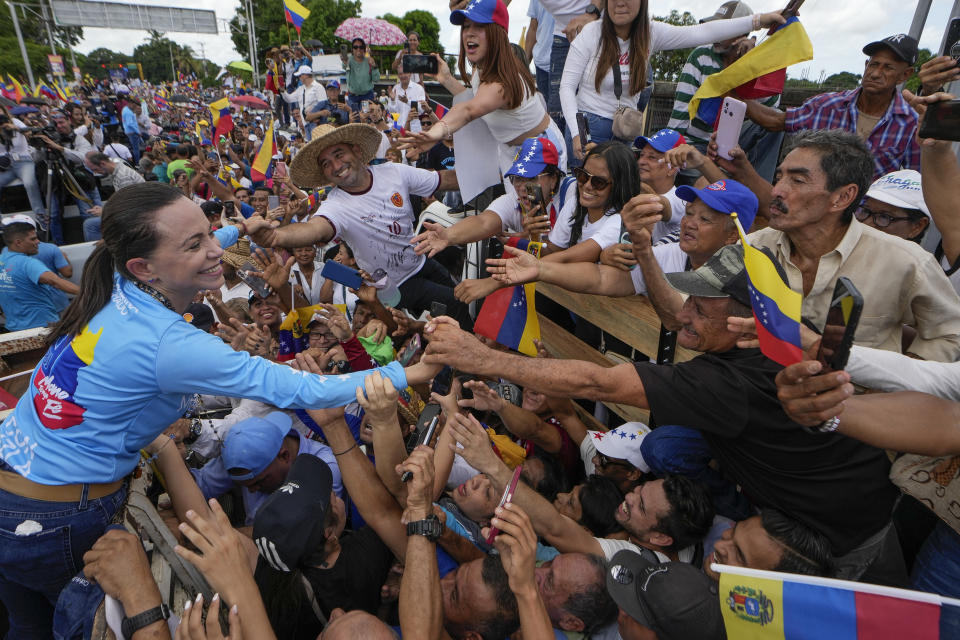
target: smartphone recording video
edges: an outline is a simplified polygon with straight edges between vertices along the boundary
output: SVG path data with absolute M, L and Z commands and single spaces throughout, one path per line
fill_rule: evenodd
M 822 374 L 842 370 L 845 368 L 863 307 L 863 297 L 848 278 L 842 276 L 836 283 L 833 296 L 821 338 L 817 359 L 823 365 Z

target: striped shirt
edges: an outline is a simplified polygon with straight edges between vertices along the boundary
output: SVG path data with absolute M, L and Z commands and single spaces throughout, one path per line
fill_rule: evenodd
M 889 172 L 905 169 L 919 170 L 920 150 L 915 136 L 918 124 L 918 114 L 907 103 L 898 91 L 894 91 L 890 105 L 865 141 L 873 154 L 875 167 L 874 180 Z M 785 131 L 790 133 L 806 129 L 842 129 L 856 134 L 858 113 L 857 101 L 861 87 L 853 90 L 822 94 L 812 97 L 797 108 L 787 109 L 784 124 Z
M 702 84 L 705 78 L 724 69 L 721 56 L 716 53 L 712 45 L 695 48 L 689 55 L 678 79 L 672 111 L 667 127 L 676 130 L 685 136 L 689 143 L 701 149 L 705 147 L 714 129 L 714 123 L 708 123 L 699 118 L 689 119 L 689 103 Z M 764 105 L 778 108 L 780 96 L 774 95 L 760 101 Z

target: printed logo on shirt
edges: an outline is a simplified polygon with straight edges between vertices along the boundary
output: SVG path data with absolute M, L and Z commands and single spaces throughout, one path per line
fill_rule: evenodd
M 33 403 L 40 422 L 48 429 L 64 429 L 77 425 L 82 421 L 86 408 L 74 402 L 79 370 L 93 363 L 95 350 L 102 333 L 102 328 L 94 335 L 87 325 L 80 334 L 71 340 L 65 336 L 60 338 L 42 359 L 32 382 L 35 392 Z
M 399 192 L 395 192 L 391 195 L 390 200 L 395 207 L 400 208 L 403 206 L 403 198 Z
M 629 64 L 629 51 L 622 54 L 621 55 L 619 59 L 619 65 L 624 66 Z

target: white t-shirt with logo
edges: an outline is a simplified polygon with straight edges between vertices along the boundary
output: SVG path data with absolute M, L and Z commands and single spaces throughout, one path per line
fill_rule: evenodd
M 415 217 L 410 202 L 410 195 L 428 196 L 437 190 L 441 179 L 437 172 L 414 168 L 398 163 L 385 163 L 368 167 L 372 177 L 371 187 L 363 193 L 351 194 L 338 187 L 333 189 L 314 215 L 325 217 L 335 228 L 335 238 L 343 239 L 352 248 L 359 267 L 371 274 L 381 268 L 386 271 L 393 285 L 400 285 L 421 269 L 427 257 L 416 255 L 410 241 L 413 236 Z
M 603 216 L 593 223 L 587 217 L 584 220 L 579 242 L 593 239 L 600 246 L 601 250 L 619 242 L 621 221 L 619 212 Z M 577 206 L 565 206 L 558 216 L 554 227 L 549 235 L 549 241 L 560 248 L 568 248 L 571 237 L 571 225 Z
M 487 208 L 498 216 L 501 220 L 503 232 L 523 232 L 522 222 L 523 216 L 515 192 L 505 194 L 495 199 Z M 575 185 L 570 185 L 565 196 L 565 200 L 561 203 L 559 189 L 548 205 L 551 220 L 566 220 L 568 225 L 577 204 L 577 194 Z

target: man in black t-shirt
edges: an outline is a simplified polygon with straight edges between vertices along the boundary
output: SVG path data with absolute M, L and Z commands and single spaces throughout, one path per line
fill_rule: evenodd
M 751 316 L 741 246 L 727 245 L 697 271 L 667 274 L 669 284 L 690 295 L 677 318 L 684 324 L 678 336 L 678 345 L 704 353 L 690 361 L 673 365 L 657 365 L 646 362 L 620 365 L 610 368 L 580 361 L 526 358 L 489 350 L 473 337 L 442 322 L 431 324 L 432 338 L 425 362 L 445 363 L 461 371 L 484 375 L 496 375 L 550 395 L 613 401 L 650 409 L 658 423 L 683 425 L 699 429 L 710 443 L 712 452 L 724 471 L 758 507 L 777 507 L 828 537 L 840 577 L 894 583 L 906 577 L 890 517 L 898 493 L 887 479 L 890 463 L 883 451 L 834 433 L 808 433 L 787 417 L 778 401 L 774 379 L 781 367 L 755 349 L 739 349 L 736 342 L 745 336 L 727 329 L 727 316 Z

